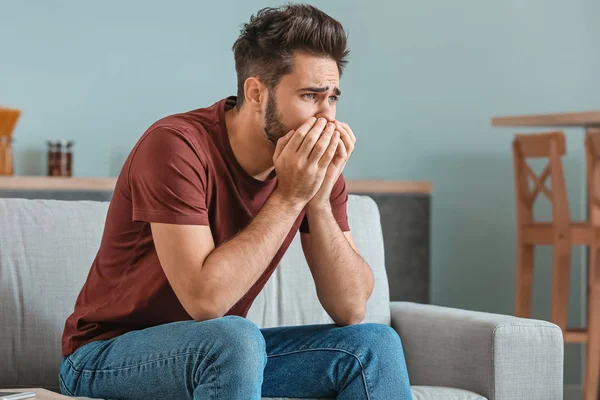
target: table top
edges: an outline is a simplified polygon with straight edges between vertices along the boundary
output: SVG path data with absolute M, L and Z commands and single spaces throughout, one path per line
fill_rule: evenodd
M 494 127 L 520 127 L 530 126 L 561 127 L 577 127 L 600 126 L 600 111 L 586 111 L 588 112 L 566 113 L 543 114 L 531 115 L 501 116 L 491 118 L 491 125 Z
M 11 392 L 36 392 L 35 400 L 53 400 L 70 399 L 71 397 L 64 396 L 60 394 L 44 389 L 36 388 L 25 388 L 23 389 L 0 389 L 0 391 Z

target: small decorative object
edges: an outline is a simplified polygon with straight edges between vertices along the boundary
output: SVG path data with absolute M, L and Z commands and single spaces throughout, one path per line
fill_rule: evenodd
M 48 141 L 48 176 L 53 176 L 72 177 L 72 159 L 73 161 L 72 151 L 73 141 L 68 141 L 60 140 L 58 141 Z
M 0 175 L 14 175 L 13 164 L 12 139 L 11 136 L 0 135 Z
M 12 146 L 13 139 L 12 134 L 21 113 L 19 109 L 0 107 L 0 175 L 14 175 L 14 164 Z

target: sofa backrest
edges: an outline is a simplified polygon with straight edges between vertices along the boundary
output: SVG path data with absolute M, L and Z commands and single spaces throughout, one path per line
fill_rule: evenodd
M 247 317 L 261 328 L 283 326 L 334 323 L 318 301 L 315 285 L 301 247 L 300 234 L 297 234 L 279 265 L 251 307 Z M 353 238 L 361 255 L 372 268 L 375 279 L 373 294 L 368 301 L 365 322 L 375 322 L 390 325 L 389 290 L 385 266 L 383 242 L 379 211 L 376 203 L 369 196 L 349 195 L 348 206 L 349 223 Z
M 99 246 L 109 202 L 11 199 L 0 199 L 0 361 L 0 387 L 43 387 L 57 390 L 61 340 L 65 320 L 72 311 L 77 296 L 84 282 Z M 318 301 L 313 280 L 303 255 L 298 234 L 281 263 L 251 308 L 248 317 L 260 327 L 265 327 L 332 322 Z M 375 277 L 375 288 L 367 306 L 366 322 L 390 323 L 389 296 L 388 283 L 384 265 L 383 242 L 378 210 L 374 201 L 366 196 L 350 195 L 348 209 L 350 226 L 358 249 L 373 269 Z

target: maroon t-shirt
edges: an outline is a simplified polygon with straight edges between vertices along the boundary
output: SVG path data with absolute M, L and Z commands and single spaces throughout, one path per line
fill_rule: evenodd
M 204 225 L 210 226 L 216 247 L 246 227 L 258 213 L 276 187 L 277 177 L 260 181 L 247 174 L 237 161 L 230 145 L 225 123 L 225 111 L 235 106 L 236 96 L 230 96 L 208 107 L 166 117 L 153 124 L 140 139 L 128 157 L 118 178 L 108 212 L 100 246 L 85 283 L 77 299 L 73 312 L 66 321 L 62 341 L 62 353 L 65 357 L 87 342 L 112 338 L 130 331 L 173 322 L 192 319 L 182 306 L 171 287 L 161 267 L 152 238 L 150 222 Z M 226 314 L 245 317 L 252 303 L 267 281 L 298 231 L 308 232 L 307 219 L 303 211 L 297 219 L 281 247 L 263 274 L 251 288 Z M 334 216 L 343 232 L 349 230 L 346 211 L 347 194 L 343 175 L 333 189 L 331 199 Z

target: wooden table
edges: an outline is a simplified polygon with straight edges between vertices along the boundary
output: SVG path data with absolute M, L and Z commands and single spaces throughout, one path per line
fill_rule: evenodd
M 35 400 L 48 400 L 73 399 L 70 397 L 64 396 L 60 394 L 44 389 L 34 388 L 27 388 L 25 389 L 0 389 L 0 391 L 11 392 L 36 392 Z
M 529 115 L 511 116 L 493 117 L 491 123 L 493 127 L 523 127 L 527 126 L 532 127 L 578 127 L 589 128 L 600 127 L 600 111 L 587 111 L 589 112 L 569 113 L 545 114 Z
M 491 120 L 492 127 L 553 127 L 560 128 L 579 127 L 584 129 L 586 133 L 600 133 L 600 111 L 585 111 L 587 112 L 567 113 L 541 114 L 533 115 L 504 116 L 494 117 Z M 589 217 L 593 221 L 600 225 L 600 210 L 593 209 Z M 600 171 L 595 172 L 596 179 L 600 179 Z

